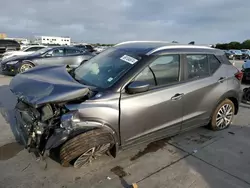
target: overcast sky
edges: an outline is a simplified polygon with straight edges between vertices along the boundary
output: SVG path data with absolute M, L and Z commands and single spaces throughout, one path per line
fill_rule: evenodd
M 102 43 L 115 43 L 128 40 L 160 40 L 171 41 L 175 40 L 181 43 L 186 43 L 193 40 L 197 43 L 206 43 L 229 42 L 235 40 L 242 41 L 250 37 L 250 24 L 249 20 L 250 4 L 250 0 L 1 0 L 0 11 L 0 33 L 4 32 L 10 37 L 31 37 L 35 35 L 62 36 L 70 36 L 73 41 L 83 42 Z

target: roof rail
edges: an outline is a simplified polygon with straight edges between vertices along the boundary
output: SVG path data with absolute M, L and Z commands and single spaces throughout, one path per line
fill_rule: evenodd
M 171 43 L 168 41 L 124 41 L 126 42 L 122 42 L 115 45 L 116 46 L 125 44 L 134 43 L 141 43 L 139 42 L 143 43 L 147 43 L 145 42 L 150 43 L 158 43 L 156 42 L 163 43 Z
M 213 48 L 205 46 L 192 45 L 188 45 L 189 44 L 185 45 L 175 45 L 163 46 L 152 50 L 147 53 L 146 55 L 149 55 L 153 53 L 161 50 L 170 49 L 186 48 L 194 48 L 209 49 L 213 49 Z

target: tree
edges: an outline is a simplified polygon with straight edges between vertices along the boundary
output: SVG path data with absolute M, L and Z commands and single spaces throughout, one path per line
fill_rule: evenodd
M 242 49 L 250 49 L 250 39 L 243 41 L 241 45 Z

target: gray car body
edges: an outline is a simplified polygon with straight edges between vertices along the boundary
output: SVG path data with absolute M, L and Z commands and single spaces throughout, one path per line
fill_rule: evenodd
M 241 82 L 234 76 L 238 71 L 227 59 L 224 52 L 220 50 L 206 47 L 202 47 L 190 45 L 181 45 L 167 44 L 163 42 L 127 42 L 115 46 L 112 48 L 131 50 L 147 56 L 146 60 L 142 60 L 128 72 L 111 87 L 105 90 L 97 90 L 96 95 L 82 102 L 76 103 L 68 103 L 64 105 L 69 111 L 77 113 L 80 122 L 77 130 L 83 130 L 77 133 L 81 133 L 93 128 L 105 129 L 112 134 L 116 145 L 116 149 L 129 147 L 129 146 L 151 141 L 175 135 L 193 128 L 205 125 L 209 123 L 213 112 L 219 103 L 228 98 L 235 104 L 235 114 L 237 114 L 240 99 L 242 94 L 241 89 Z M 155 58 L 167 54 L 180 54 L 180 70 L 179 81 L 175 84 L 161 86 L 152 88 L 146 92 L 134 94 L 127 93 L 126 88 L 140 72 L 152 62 Z M 220 62 L 220 66 L 214 73 L 208 76 L 196 79 L 188 80 L 186 71 L 187 67 L 186 54 L 213 54 Z M 27 76 L 31 81 L 33 72 L 31 70 L 23 74 L 14 78 L 10 86 L 12 91 L 16 94 L 25 95 L 18 88 L 18 84 L 20 87 L 21 78 Z M 47 144 L 46 149 L 55 147 L 65 142 L 73 133 L 66 135 L 62 133 L 62 136 L 55 135 L 50 138 Z M 58 82 L 61 87 L 71 85 L 68 78 L 64 85 L 63 80 L 62 69 L 55 69 L 54 75 L 59 75 L 58 79 L 54 76 L 52 85 Z M 66 98 L 68 92 L 62 93 L 54 93 L 55 97 L 49 95 L 42 99 L 43 104 L 57 102 L 52 99 L 58 99 L 58 95 L 62 95 Z M 46 77 L 46 71 L 37 69 L 35 73 Z M 78 87 L 74 79 L 70 80 L 81 90 L 86 87 L 80 83 Z M 65 78 L 70 76 L 65 70 Z M 76 94 L 75 98 L 80 97 Z M 41 78 L 36 80 L 42 80 Z
M 84 60 L 89 60 L 89 59 L 94 56 L 90 54 L 89 55 L 85 54 L 77 53 L 79 54 L 65 55 L 65 54 L 61 56 L 51 56 L 47 57 L 46 55 L 48 52 L 45 54 L 44 54 L 42 58 L 36 58 L 30 61 L 35 65 L 52 65 L 50 64 L 57 65 L 69 65 L 69 66 L 74 68 L 79 66 Z M 54 48 L 50 50 L 57 50 L 55 49 L 61 50 L 72 49 L 76 49 L 78 48 L 68 47 L 54 47 Z

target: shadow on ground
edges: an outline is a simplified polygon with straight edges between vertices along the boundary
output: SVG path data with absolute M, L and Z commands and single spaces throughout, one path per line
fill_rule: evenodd
M 7 187 L 63 187 L 67 188 L 82 187 L 100 187 L 105 188 L 116 187 L 127 188 L 133 183 L 137 183 L 139 187 L 148 188 L 163 188 L 168 187 L 172 188 L 183 187 L 200 187 L 223 188 L 250 187 L 250 168 L 249 157 L 250 153 L 249 149 L 250 145 L 250 129 L 248 125 L 249 119 L 249 106 L 241 104 L 240 113 L 231 127 L 223 131 L 215 132 L 202 128 L 198 128 L 171 138 L 153 142 L 147 145 L 141 145 L 119 153 L 117 158 L 113 159 L 105 156 L 97 160 L 92 164 L 82 169 L 64 168 L 50 159 L 47 160 L 48 165 L 47 169 L 40 168 L 40 163 L 36 162 L 26 150 L 16 153 L 11 157 L 2 158 L 0 161 L 0 168 L 5 170 L 1 172 L 0 185 Z M 8 85 L 0 86 L 0 104 L 1 114 L 10 125 L 12 131 L 17 141 L 19 139 L 17 132 L 15 128 L 16 124 L 13 110 L 16 102 L 16 98 L 9 90 Z

